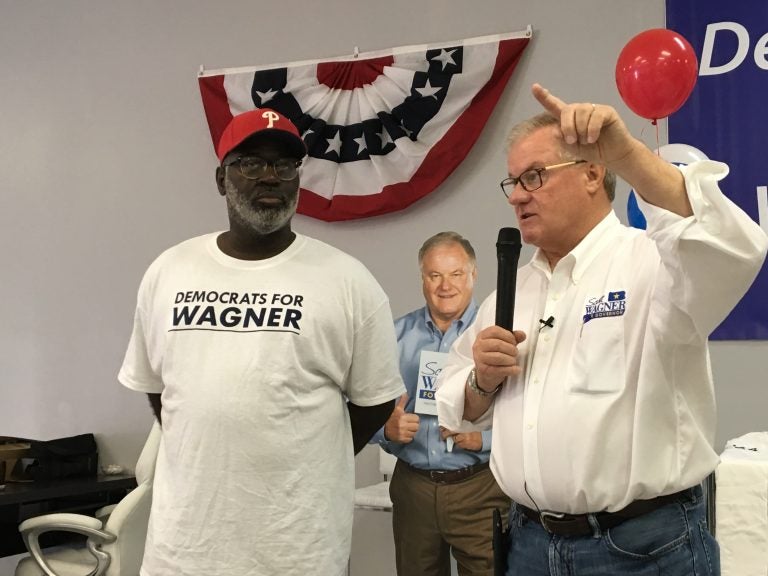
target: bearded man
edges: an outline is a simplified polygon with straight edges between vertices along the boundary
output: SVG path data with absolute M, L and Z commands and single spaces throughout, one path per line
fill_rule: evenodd
M 194 238 L 165 251 L 148 269 L 140 287 L 132 337 L 118 378 L 124 386 L 146 394 L 163 431 L 154 483 L 154 495 L 141 576 L 343 575 L 350 552 L 354 494 L 354 456 L 387 420 L 404 388 L 398 369 L 396 342 L 388 298 L 367 269 L 358 261 L 335 248 L 290 230 L 299 194 L 299 168 L 307 150 L 294 124 L 274 110 L 258 109 L 235 116 L 219 140 L 216 182 L 228 208 L 229 230 Z

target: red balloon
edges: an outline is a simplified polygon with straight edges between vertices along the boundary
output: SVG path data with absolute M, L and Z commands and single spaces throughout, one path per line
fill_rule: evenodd
M 639 34 L 628 42 L 619 55 L 616 67 L 616 81 L 619 93 L 623 100 L 632 111 L 642 117 L 653 120 L 666 117 L 680 108 L 688 98 L 696 83 L 698 72 L 698 62 L 692 46 L 683 36 L 671 30 L 665 29 L 650 29 Z

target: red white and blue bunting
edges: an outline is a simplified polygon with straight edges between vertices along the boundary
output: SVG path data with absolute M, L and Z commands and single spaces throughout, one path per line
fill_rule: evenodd
M 323 61 L 307 61 L 264 67 L 201 71 L 198 81 L 214 147 L 232 116 L 259 107 L 273 108 L 291 119 L 298 128 L 310 152 L 302 169 L 298 213 L 329 221 L 368 217 L 403 209 L 436 189 L 465 158 L 478 138 L 532 36 L 531 27 L 522 32 L 469 39 L 437 45 L 412 46 Z

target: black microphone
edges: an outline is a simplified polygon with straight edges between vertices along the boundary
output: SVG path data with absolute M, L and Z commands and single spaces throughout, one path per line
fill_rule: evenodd
M 496 325 L 506 329 L 512 332 L 516 283 L 517 267 L 521 249 L 521 236 L 519 230 L 515 228 L 500 228 L 498 236 L 498 240 L 496 244 L 497 250 L 498 271 L 497 278 L 496 309 Z

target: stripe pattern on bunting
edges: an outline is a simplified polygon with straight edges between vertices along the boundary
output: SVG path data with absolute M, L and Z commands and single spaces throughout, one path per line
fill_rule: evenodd
M 291 119 L 300 131 L 310 153 L 302 168 L 299 213 L 327 221 L 347 220 L 378 215 L 402 209 L 435 190 L 464 159 L 479 136 L 533 34 L 530 28 L 522 32 L 477 38 L 433 46 L 413 46 L 325 61 L 311 61 L 264 67 L 201 72 L 198 81 L 214 147 L 232 116 L 259 107 L 270 107 Z

